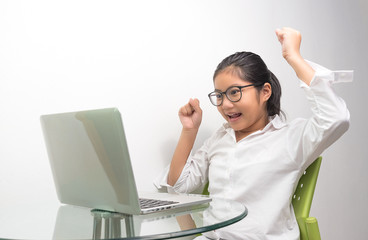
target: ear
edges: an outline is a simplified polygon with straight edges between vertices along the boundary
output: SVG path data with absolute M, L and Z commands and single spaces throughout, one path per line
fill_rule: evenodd
M 262 89 L 261 91 L 261 95 L 260 97 L 262 101 L 267 102 L 270 97 L 271 97 L 272 93 L 272 88 L 270 84 L 270 82 L 269 84 L 268 82 L 264 84 Z

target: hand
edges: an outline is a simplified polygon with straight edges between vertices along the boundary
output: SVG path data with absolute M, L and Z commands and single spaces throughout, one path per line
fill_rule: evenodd
M 309 85 L 314 76 L 315 72 L 311 66 L 304 60 L 300 54 L 301 35 L 298 31 L 291 28 L 276 29 L 276 34 L 281 44 L 282 48 L 282 54 L 285 59 L 294 70 L 299 79 Z
M 278 39 L 281 44 L 282 48 L 282 54 L 285 59 L 289 62 L 293 60 L 293 59 L 297 57 L 297 58 L 301 57 L 300 54 L 301 36 L 300 32 L 294 29 L 285 27 L 281 29 L 276 29 L 276 34 Z
M 202 117 L 202 109 L 200 108 L 199 101 L 198 99 L 190 99 L 188 103 L 179 109 L 179 117 L 184 129 L 189 130 L 198 130 L 201 123 Z

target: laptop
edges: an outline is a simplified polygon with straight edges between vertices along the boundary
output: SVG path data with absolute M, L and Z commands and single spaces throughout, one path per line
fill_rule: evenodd
M 154 192 L 138 193 L 133 172 L 121 115 L 116 107 L 91 110 L 44 115 L 40 117 L 43 134 L 58 198 L 61 203 L 135 215 L 151 213 L 174 208 L 185 207 L 207 203 L 212 200 L 208 197 L 199 195 L 181 194 L 174 194 Z

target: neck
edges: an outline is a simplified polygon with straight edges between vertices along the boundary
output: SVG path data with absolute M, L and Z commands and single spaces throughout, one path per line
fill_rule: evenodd
M 250 128 L 241 130 L 235 131 L 236 141 L 238 142 L 244 138 L 257 131 L 263 130 L 265 126 L 269 123 L 268 115 L 264 115 L 266 116 L 261 117 L 257 122 L 253 124 Z

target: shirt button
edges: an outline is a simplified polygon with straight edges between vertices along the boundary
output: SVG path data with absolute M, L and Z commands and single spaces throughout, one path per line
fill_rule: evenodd
M 293 224 L 294 226 L 292 219 L 287 219 L 287 228 L 290 230 L 294 229 L 293 228 Z

